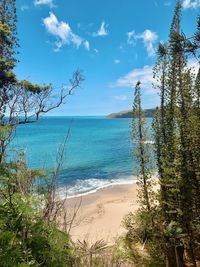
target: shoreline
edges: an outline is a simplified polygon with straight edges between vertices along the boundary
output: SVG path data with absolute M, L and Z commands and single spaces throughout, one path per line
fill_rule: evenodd
M 123 226 L 122 222 L 124 217 L 130 212 L 134 212 L 139 208 L 137 192 L 138 187 L 135 180 L 134 183 L 130 184 L 116 185 L 111 185 L 105 188 L 97 190 L 97 192 L 91 193 L 80 197 L 66 198 L 65 209 L 69 215 L 73 216 L 75 209 L 77 209 L 77 213 L 70 231 L 71 236 L 73 241 L 75 242 L 79 240 L 81 241 L 86 240 L 90 243 L 93 243 L 97 241 L 102 239 L 108 243 L 108 244 L 112 244 L 116 238 L 122 235 L 126 235 L 126 230 Z
M 90 191 L 76 194 L 74 195 L 67 196 L 66 199 L 74 199 L 84 197 L 89 195 L 98 193 L 98 191 L 104 190 L 111 187 L 111 188 L 117 186 L 121 186 L 126 185 L 124 186 L 132 185 L 137 183 L 137 181 L 136 180 L 131 182 L 127 183 L 129 182 L 115 183 L 111 183 L 101 187 L 99 187 Z
M 132 175 L 128 176 L 123 179 L 122 179 L 117 180 L 116 178 L 114 182 L 111 182 L 115 179 L 112 180 L 112 179 L 103 185 L 102 185 L 98 187 L 84 192 L 80 192 L 68 195 L 67 194 L 68 189 L 64 187 L 60 187 L 60 188 L 57 192 L 57 194 L 58 198 L 63 199 L 71 199 L 83 197 L 88 195 L 97 193 L 99 191 L 103 190 L 107 188 L 118 186 L 128 185 L 132 185 L 137 183 L 137 177 Z M 99 180 L 97 179 L 96 179 L 97 181 Z

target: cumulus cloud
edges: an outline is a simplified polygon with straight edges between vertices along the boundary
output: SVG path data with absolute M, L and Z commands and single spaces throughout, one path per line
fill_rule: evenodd
M 107 26 L 104 20 L 101 24 L 101 25 L 98 31 L 94 33 L 93 32 L 93 36 L 97 37 L 100 36 L 104 36 L 108 35 L 108 29 L 107 31 L 108 24 Z
M 129 98 L 125 95 L 120 95 L 113 97 L 117 100 L 124 101 L 128 99 Z
M 153 75 L 153 69 L 152 71 L 153 66 L 145 66 L 142 68 L 134 69 L 125 75 L 119 78 L 113 85 L 113 87 L 130 88 L 134 88 L 138 80 L 140 80 L 142 84 L 142 87 L 150 92 L 155 91 L 152 87 L 152 83 L 154 82 Z
M 160 96 L 159 98 L 158 90 L 155 89 L 152 84 L 156 82 L 153 78 L 153 65 L 151 66 L 145 66 L 141 68 L 134 69 L 128 73 L 120 77 L 113 83 L 109 85 L 117 91 L 121 90 L 131 92 L 132 90 L 132 95 L 136 84 L 140 79 L 141 83 L 142 95 L 142 100 L 143 98 L 145 104 L 145 108 L 151 108 L 159 105 L 160 101 Z M 196 75 L 199 69 L 199 65 L 198 60 L 194 59 L 190 59 L 188 63 L 188 67 L 191 68 L 192 72 Z M 122 98 L 123 101 L 123 96 L 119 97 L 117 95 L 116 99 L 119 100 Z M 124 100 L 126 100 L 125 97 Z
M 149 57 L 151 57 L 155 55 L 155 51 L 154 44 L 157 40 L 158 38 L 157 34 L 155 32 L 151 32 L 153 31 L 146 29 L 148 30 L 145 30 L 142 34 L 138 35 L 137 39 L 142 39 L 145 47 L 146 47 L 147 51 Z
M 140 80 L 141 82 L 142 96 L 142 100 L 145 104 L 145 108 L 149 108 L 157 106 L 159 103 L 159 98 L 158 91 L 154 88 L 152 84 L 155 82 L 153 78 L 153 66 L 145 66 L 141 68 L 136 68 L 132 70 L 128 73 L 120 77 L 115 82 L 111 84 L 111 87 L 118 91 L 121 90 L 132 93 L 131 99 L 132 98 L 136 83 Z
M 55 51 L 59 51 L 63 45 L 68 45 L 72 44 L 76 46 L 78 48 L 82 45 L 84 46 L 86 50 L 89 50 L 90 48 L 89 42 L 81 37 L 77 35 L 74 33 L 73 32 L 69 24 L 65 22 L 61 21 L 58 21 L 57 17 L 51 12 L 50 12 L 48 17 L 44 18 L 43 21 L 45 27 L 48 32 L 55 37 L 56 37 L 55 46 L 57 47 L 53 50 Z
M 148 29 L 147 28 L 144 32 L 137 34 L 133 31 L 127 33 L 128 39 L 127 37 L 127 42 L 129 45 L 133 45 L 135 44 L 137 40 L 141 39 L 142 40 L 147 51 L 148 56 L 151 57 L 155 55 L 155 49 L 154 45 L 158 38 L 158 37 L 157 33 L 152 31 Z
M 54 5 L 53 0 L 35 0 L 34 3 L 35 6 L 44 5 L 49 5 L 51 7 L 55 6 Z
M 199 7 L 200 7 L 200 0 L 183 0 L 183 8 L 185 9 L 192 8 L 190 9 L 195 9 Z
M 146 93 L 151 94 L 156 92 L 152 85 L 155 81 L 153 77 L 153 65 L 149 66 L 148 65 L 141 68 L 133 69 L 133 70 L 117 79 L 116 82 L 111 85 L 112 87 L 125 88 L 134 88 L 138 80 L 139 81 L 140 80 L 142 84 L 142 87 Z M 188 62 L 188 68 L 190 68 L 192 72 L 196 75 L 199 69 L 199 65 L 198 60 L 194 59 L 189 59 Z

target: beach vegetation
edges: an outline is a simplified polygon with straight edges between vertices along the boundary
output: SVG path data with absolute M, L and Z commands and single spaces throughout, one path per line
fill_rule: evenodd
M 169 267 L 182 266 L 198 266 L 200 253 L 199 240 L 199 180 L 199 165 L 200 167 L 199 154 L 200 149 L 199 142 L 199 123 L 198 88 L 199 73 L 195 74 L 194 69 L 189 66 L 189 61 L 195 60 L 198 53 L 199 45 L 198 35 L 199 29 L 199 20 L 198 22 L 197 33 L 192 37 L 187 38 L 181 31 L 181 1 L 177 0 L 174 14 L 170 30 L 168 43 L 163 44 L 159 44 L 157 53 L 158 58 L 154 68 L 155 88 L 159 90 L 160 98 L 160 105 L 155 113 L 153 123 L 155 146 L 155 155 L 157 163 L 158 175 L 160 189 L 158 195 L 157 210 L 153 225 L 149 227 L 149 217 L 140 217 L 134 220 L 131 228 L 131 218 L 126 224 L 133 236 L 143 236 L 146 231 L 151 242 L 149 247 L 148 240 L 145 245 L 148 253 L 151 259 L 155 259 L 156 253 L 151 254 L 151 249 L 154 247 L 160 256 L 159 262 Z M 147 197 L 143 194 L 142 200 L 147 203 Z M 149 234 L 149 231 L 153 231 L 153 235 Z M 140 175 L 144 174 L 140 169 Z
M 82 73 L 78 70 L 74 72 L 68 84 L 60 87 L 56 98 L 52 97 L 56 88 L 51 84 L 45 85 L 32 84 L 29 80 L 18 80 L 13 70 L 18 62 L 17 57 L 19 46 L 17 35 L 16 0 L 0 0 L 0 266 L 4 267 L 23 266 L 40 266 L 101 267 L 106 266 L 171 267 L 198 266 L 200 262 L 200 70 L 198 61 L 200 44 L 200 17 L 197 21 L 197 28 L 192 36 L 187 37 L 181 31 L 181 1 L 177 0 L 167 43 L 158 44 L 156 63 L 153 70 L 155 90 L 159 91 L 160 103 L 154 113 L 152 129 L 148 128 L 142 105 L 142 83 L 138 81 L 134 89 L 131 131 L 131 136 L 135 147 L 132 152 L 134 161 L 137 162 L 137 176 L 139 209 L 134 213 L 129 213 L 122 222 L 127 231 L 126 235 L 119 238 L 112 245 L 108 245 L 103 239 L 92 244 L 85 240 L 81 240 L 76 243 L 72 241 L 70 232 L 81 203 L 76 207 L 73 214 L 69 219 L 66 209 L 65 200 L 60 200 L 56 196 L 57 179 L 61 169 L 64 155 L 64 151 L 69 135 L 70 129 L 58 151 L 57 160 L 57 166 L 52 173 L 47 173 L 43 170 L 33 170 L 29 168 L 23 153 L 18 151 L 15 161 L 7 158 L 7 150 L 15 135 L 17 125 L 36 122 L 41 116 L 62 105 L 75 90 L 79 88 L 84 79 Z M 197 61 L 197 71 L 189 65 L 193 60 Z

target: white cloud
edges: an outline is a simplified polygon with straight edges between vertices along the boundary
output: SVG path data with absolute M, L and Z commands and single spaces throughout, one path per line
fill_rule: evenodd
M 147 108 L 156 107 L 159 103 L 159 98 L 158 91 L 152 86 L 153 82 L 155 82 L 153 78 L 153 66 L 145 66 L 141 68 L 134 69 L 128 73 L 116 80 L 111 86 L 112 87 L 116 88 L 117 91 L 121 88 L 120 92 L 123 88 L 123 91 L 127 92 L 127 90 L 132 94 L 131 98 L 133 98 L 133 95 L 135 88 L 136 83 L 140 80 L 141 82 L 142 97 L 142 101 L 144 101 L 145 106 L 143 107 Z
M 90 44 L 89 41 L 85 40 L 87 41 L 84 41 L 84 45 L 87 51 L 88 50 L 89 52 L 90 48 Z
M 124 101 L 125 101 L 129 98 L 125 95 L 121 95 L 113 97 L 117 100 Z
M 70 34 L 71 41 L 78 49 L 83 42 L 84 47 L 85 46 L 86 48 L 85 44 L 86 43 L 82 41 L 84 40 L 79 36 L 73 33 L 71 29 Z
M 108 35 L 108 31 L 107 29 L 108 25 L 105 24 L 105 22 L 104 20 L 101 24 L 100 28 L 99 29 L 96 33 L 93 33 L 93 36 L 97 37 L 98 36 L 104 36 Z
M 151 66 L 145 66 L 142 68 L 134 69 L 128 73 L 121 77 L 113 83 L 112 82 L 111 87 L 117 88 L 117 92 L 120 88 L 125 90 L 122 91 L 128 91 L 133 93 L 136 83 L 140 80 L 141 82 L 142 98 L 144 102 L 145 106 L 145 108 L 151 108 L 159 105 L 160 101 L 160 98 L 158 92 L 152 85 L 152 84 L 156 82 L 153 78 L 153 65 Z M 196 75 L 199 69 L 199 65 L 198 60 L 194 59 L 190 59 L 188 63 L 188 67 L 191 68 L 192 72 Z M 118 97 L 117 95 L 116 99 L 120 100 L 120 96 Z M 123 97 L 122 95 L 122 99 L 123 101 Z
M 99 50 L 95 48 L 94 51 L 97 55 L 99 52 Z
M 78 49 L 82 44 L 88 51 L 89 49 L 89 42 L 86 40 L 85 40 L 79 36 L 74 33 L 73 32 L 69 24 L 65 22 L 61 21 L 58 21 L 57 17 L 51 12 L 50 12 L 48 17 L 44 18 L 43 21 L 44 24 L 47 31 L 55 37 L 57 38 L 55 43 L 56 47 L 54 50 L 56 52 L 60 50 L 62 46 L 66 44 L 68 45 L 72 44 L 76 46 Z
M 128 73 L 118 79 L 117 80 L 114 84 L 110 85 L 113 87 L 124 88 L 134 88 L 138 80 L 139 81 L 140 80 L 143 88 L 145 92 L 151 94 L 156 92 L 157 91 L 153 88 L 152 84 L 155 83 L 155 79 L 153 77 L 153 65 L 149 66 L 147 65 L 142 68 L 134 69 Z M 189 59 L 188 62 L 188 68 L 190 68 L 192 72 L 196 75 L 199 69 L 199 64 L 198 60 L 194 59 Z
M 151 30 L 146 29 L 148 30 L 145 30 L 142 34 L 138 35 L 137 39 L 142 39 L 147 50 L 148 56 L 151 57 L 155 55 L 155 50 L 154 46 L 153 46 L 156 41 L 157 41 L 158 37 L 156 33 L 151 31 Z
M 134 88 L 138 80 L 140 80 L 142 84 L 142 87 L 150 92 L 155 92 L 155 89 L 152 88 L 152 83 L 154 82 L 153 75 L 153 69 L 152 71 L 153 66 L 145 66 L 142 68 L 134 69 L 127 74 L 119 78 L 112 86 L 112 87 L 129 88 Z
M 115 59 L 114 62 L 115 64 L 119 64 L 120 62 L 120 60 L 119 59 Z
M 50 5 L 48 6 L 53 7 L 54 6 L 53 1 L 54 0 L 35 0 L 34 3 L 35 6 L 42 5 Z
M 190 9 L 195 9 L 199 7 L 200 7 L 200 0 L 183 0 L 183 8 L 185 9 L 192 8 Z
M 154 45 L 158 38 L 158 34 L 148 29 L 146 29 L 143 33 L 137 34 L 135 34 L 135 31 L 128 32 L 127 35 L 128 36 L 127 43 L 130 44 L 134 45 L 137 40 L 139 39 L 143 40 L 144 46 L 146 47 L 147 51 L 149 57 L 151 57 L 155 55 L 155 50 Z
M 127 33 L 127 35 L 128 39 L 127 37 L 127 43 L 131 45 L 135 44 L 135 31 L 134 30 Z

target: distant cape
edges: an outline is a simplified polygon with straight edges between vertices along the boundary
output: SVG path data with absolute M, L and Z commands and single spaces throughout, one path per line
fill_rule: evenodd
M 126 110 L 128 111 L 123 111 L 116 113 L 112 113 L 106 116 L 108 118 L 132 118 L 132 110 Z M 152 109 L 145 109 L 144 111 L 145 117 L 153 117 L 154 114 L 156 109 L 154 108 Z

